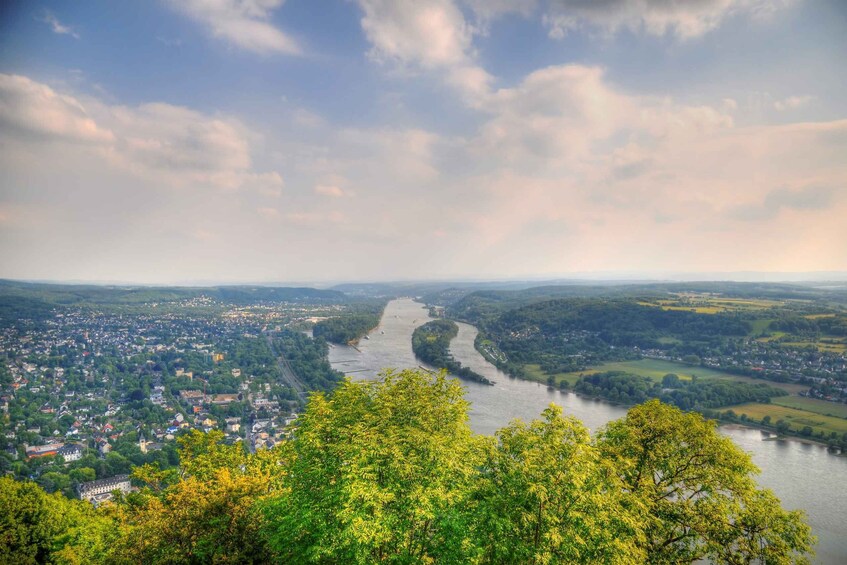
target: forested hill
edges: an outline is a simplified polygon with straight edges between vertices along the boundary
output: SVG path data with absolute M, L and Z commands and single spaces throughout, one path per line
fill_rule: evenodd
M 302 287 L 228 286 L 206 287 L 167 287 L 72 285 L 23 282 L 0 280 L 0 323 L 9 323 L 21 319 L 41 320 L 56 308 L 69 307 L 126 308 L 151 304 L 168 305 L 200 298 L 206 298 L 234 305 L 248 305 L 279 302 L 320 304 L 337 304 L 350 302 L 350 298 L 340 291 Z
M 508 311 L 537 303 L 569 298 L 586 298 L 627 299 L 635 301 L 642 299 L 659 299 L 687 293 L 709 294 L 740 299 L 759 298 L 774 300 L 810 300 L 843 305 L 847 304 L 847 292 L 842 288 L 830 288 L 820 285 L 798 284 L 722 282 L 664 283 L 631 283 L 621 282 L 612 284 L 582 284 L 542 286 L 517 290 L 484 290 L 472 291 L 455 288 L 427 294 L 423 299 L 428 304 L 446 306 L 448 317 L 464 320 L 474 324 L 482 323 Z
M 313 337 L 319 337 L 336 344 L 346 344 L 357 341 L 378 326 L 386 304 L 385 300 L 369 299 L 360 304 L 356 304 L 351 313 L 342 316 L 334 317 L 318 322 L 313 329 Z
M 592 332 L 609 345 L 648 348 L 659 346 L 658 338 L 671 337 L 683 340 L 705 340 L 720 336 L 744 336 L 750 329 L 750 325 L 736 314 L 717 314 L 705 315 L 683 310 L 666 310 L 622 300 L 573 299 L 552 301 L 535 304 L 505 313 L 488 327 L 495 331 L 528 332 L 539 332 L 550 337 L 567 332 L 580 331 Z
M 728 338 L 745 336 L 751 329 L 750 323 L 739 313 L 716 313 L 707 315 L 687 310 L 667 310 L 626 298 L 568 298 L 535 303 L 500 313 L 488 312 L 477 322 L 484 338 L 492 341 L 506 356 L 510 365 L 501 367 L 516 373 L 516 366 L 538 362 L 546 371 L 565 372 L 582 370 L 588 366 L 604 361 L 640 358 L 641 351 L 676 347 L 684 352 L 688 344 L 704 344 L 719 343 Z

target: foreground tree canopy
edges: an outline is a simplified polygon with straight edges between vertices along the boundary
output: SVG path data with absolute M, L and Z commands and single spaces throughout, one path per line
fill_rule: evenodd
M 0 562 L 111 563 L 689 563 L 704 559 L 719 563 L 806 563 L 813 539 L 801 513 L 784 511 L 773 493 L 757 488 L 752 477 L 757 472 L 747 455 L 718 433 L 714 423 L 654 401 L 636 407 L 592 438 L 584 426 L 552 405 L 533 423 L 514 422 L 491 437 L 475 435 L 468 425 L 468 404 L 458 382 L 445 376 L 410 370 L 385 373 L 379 382 L 343 382 L 332 394 L 314 393 L 290 440 L 272 450 L 247 455 L 240 446 L 223 445 L 219 434 L 193 432 L 181 439 L 180 471 L 162 472 L 150 465 L 134 470 L 141 490 L 95 511 L 88 504 L 44 493 L 37 485 L 0 478 Z

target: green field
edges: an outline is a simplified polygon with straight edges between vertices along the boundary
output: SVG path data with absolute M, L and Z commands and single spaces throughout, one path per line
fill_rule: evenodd
M 750 403 L 729 407 L 738 416 L 745 414 L 754 421 L 759 422 L 766 416 L 771 416 L 771 426 L 775 425 L 777 421 L 784 420 L 790 424 L 790 428 L 796 433 L 806 426 L 810 426 L 815 434 L 822 430 L 827 437 L 832 431 L 840 435 L 847 432 L 847 419 L 840 418 L 818 414 L 804 410 L 773 404 Z
M 774 320 L 771 318 L 758 318 L 750 322 L 751 326 L 751 331 L 750 335 L 759 335 L 768 331 L 770 325 Z
M 743 299 L 712 296 L 695 293 L 680 293 L 678 299 L 660 299 L 649 301 L 638 301 L 641 305 L 657 307 L 667 310 L 689 311 L 704 314 L 713 314 L 727 312 L 744 312 L 764 310 L 784 305 L 786 302 L 763 299 Z
M 836 342 L 833 340 L 825 342 L 821 341 L 789 342 L 781 342 L 781 345 L 789 347 L 801 348 L 814 347 L 821 351 L 836 353 L 843 353 L 847 352 L 847 344 Z
M 787 394 L 795 394 L 808 388 L 801 385 L 773 382 L 730 374 L 722 371 L 705 367 L 690 365 L 669 361 L 654 359 L 644 359 L 635 361 L 612 362 L 593 367 L 585 371 L 568 374 L 569 379 L 573 376 L 577 377 L 581 374 L 591 374 L 599 372 L 620 371 L 647 377 L 659 381 L 668 373 L 673 373 L 683 380 L 690 380 L 692 376 L 707 379 L 728 379 L 740 382 L 757 383 L 765 383 L 785 390 Z M 546 374 L 543 381 L 546 382 Z
M 651 378 L 659 383 L 667 373 L 674 373 L 682 380 L 689 380 L 694 376 L 705 379 L 728 379 L 740 382 L 755 383 L 764 383 L 785 390 L 787 394 L 796 394 L 809 388 L 805 386 L 785 383 L 779 383 L 730 374 L 719 370 L 669 361 L 654 359 L 643 359 L 633 361 L 611 362 L 589 368 L 583 371 L 567 373 L 561 373 L 554 375 L 556 386 L 563 380 L 567 381 L 571 387 L 581 376 L 600 372 L 619 371 Z M 541 370 L 540 365 L 525 365 L 526 379 L 546 384 L 548 379 L 548 374 Z
M 536 364 L 528 364 L 523 366 L 526 380 L 537 382 L 543 384 L 547 384 L 548 380 L 548 374 L 541 370 L 540 365 Z M 563 381 L 567 381 L 571 388 L 579 378 L 579 374 L 569 373 L 559 373 L 554 376 L 556 388 Z
M 824 400 L 795 396 L 787 396 L 772 399 L 772 403 L 781 406 L 803 410 L 817 414 L 847 419 L 847 404 L 831 402 Z

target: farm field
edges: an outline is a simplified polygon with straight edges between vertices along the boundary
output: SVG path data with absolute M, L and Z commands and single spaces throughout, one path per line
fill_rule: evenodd
M 751 326 L 751 331 L 750 335 L 761 335 L 769 330 L 769 326 L 774 320 L 771 318 L 758 318 L 750 322 Z M 770 332 L 774 335 L 778 334 L 784 335 L 784 332 Z M 762 338 L 765 340 L 772 339 L 770 338 Z
M 847 404 L 831 402 L 824 400 L 795 396 L 780 397 L 773 398 L 771 403 L 786 407 L 799 409 L 818 414 L 847 419 Z
M 523 366 L 525 373 L 526 380 L 528 380 L 544 384 L 548 383 L 548 374 L 541 370 L 540 365 L 536 364 L 528 364 Z M 567 381 L 570 388 L 575 384 L 579 377 L 579 374 L 575 373 L 559 373 L 554 376 L 556 388 L 563 381 Z
M 581 375 L 587 375 L 600 372 L 621 371 L 650 378 L 658 382 L 668 373 L 674 373 L 682 380 L 689 380 L 694 376 L 705 379 L 728 379 L 740 382 L 753 383 L 764 383 L 780 388 L 793 395 L 808 389 L 806 386 L 789 383 L 779 383 L 730 374 L 715 369 L 656 359 L 643 359 L 631 361 L 611 362 L 589 368 L 583 371 L 554 374 L 555 384 L 557 388 L 562 381 L 567 381 L 569 386 L 573 386 Z M 541 370 L 540 366 L 536 364 L 526 364 L 524 368 L 526 375 L 526 379 L 544 384 L 548 383 L 548 374 Z
M 785 302 L 781 301 L 762 299 L 740 299 L 694 294 L 682 294 L 679 299 L 662 299 L 647 301 L 639 301 L 641 305 L 659 307 L 665 310 L 679 310 L 690 311 L 702 314 L 713 314 L 726 312 L 757 311 L 783 306 Z
M 795 408 L 773 404 L 749 403 L 721 409 L 722 413 L 730 409 L 739 416 L 745 414 L 754 421 L 759 422 L 766 416 L 770 416 L 772 427 L 778 420 L 784 420 L 789 423 L 791 430 L 798 433 L 806 426 L 811 427 L 815 435 L 821 430 L 827 438 L 833 431 L 840 435 L 847 432 L 847 419 L 823 415 Z
M 780 345 L 791 347 L 799 348 L 814 347 L 823 352 L 839 353 L 843 353 L 847 352 L 847 343 L 839 342 L 834 339 L 829 339 L 825 341 L 781 342 Z
M 612 362 L 593 367 L 584 371 L 565 374 L 570 382 L 574 378 L 573 382 L 582 374 L 590 374 L 609 371 L 622 371 L 651 378 L 659 382 L 667 373 L 674 373 L 682 380 L 689 380 L 694 376 L 706 379 L 728 379 L 740 382 L 755 383 L 765 383 L 785 390 L 787 394 L 796 394 L 809 388 L 805 386 L 788 383 L 778 383 L 731 374 L 714 369 L 657 359 L 644 359 L 634 361 Z M 546 376 L 539 382 L 546 382 Z

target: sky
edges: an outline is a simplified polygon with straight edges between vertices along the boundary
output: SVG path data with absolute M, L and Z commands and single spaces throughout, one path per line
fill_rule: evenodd
M 120 281 L 146 283 L 525 278 L 626 274 L 630 276 L 746 272 L 847 272 L 847 3 L 842 0 L 187 0 L 52 2 L 0 2 L 0 277 L 36 280 Z

